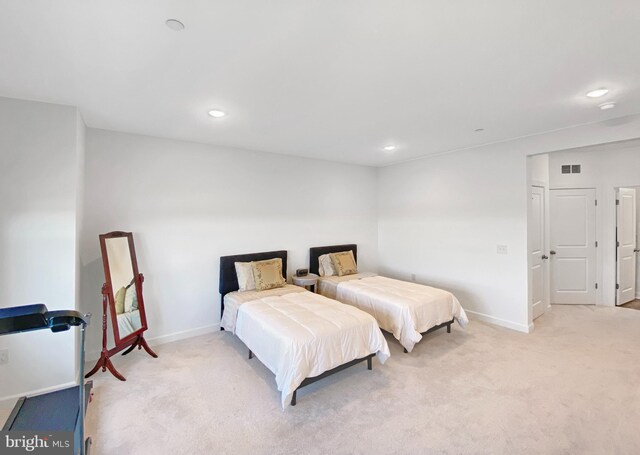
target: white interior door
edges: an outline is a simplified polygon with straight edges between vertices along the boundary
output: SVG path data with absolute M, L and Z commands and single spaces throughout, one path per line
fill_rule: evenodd
M 545 247 L 546 243 L 545 234 L 545 192 L 544 188 L 536 186 L 532 186 L 531 191 L 531 197 L 529 225 L 529 259 L 532 291 L 531 292 L 533 320 L 543 314 L 548 306 L 547 267 L 548 257 L 545 253 Z
M 551 304 L 596 304 L 596 208 L 595 189 L 564 189 L 550 191 L 550 220 Z
M 619 188 L 617 198 L 617 286 L 616 284 L 617 294 L 616 304 L 619 305 L 630 302 L 635 299 L 636 291 L 636 231 L 637 227 L 636 220 L 636 190 L 629 188 Z

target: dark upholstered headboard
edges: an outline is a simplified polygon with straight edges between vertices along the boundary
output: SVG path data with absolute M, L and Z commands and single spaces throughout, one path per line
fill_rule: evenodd
M 286 281 L 287 276 L 287 250 L 276 251 L 266 252 L 226 256 L 220 257 L 220 267 L 219 290 L 221 297 L 221 318 L 224 310 L 224 296 L 230 292 L 237 291 L 239 287 L 235 267 L 235 262 L 245 262 L 258 261 L 276 258 L 281 258 L 282 262 L 282 272 Z
M 309 271 L 312 273 L 319 274 L 319 268 L 318 259 L 321 255 L 338 252 L 347 251 L 351 250 L 357 263 L 357 244 L 345 244 L 343 245 L 338 245 L 318 247 L 314 247 L 310 248 L 310 258 Z

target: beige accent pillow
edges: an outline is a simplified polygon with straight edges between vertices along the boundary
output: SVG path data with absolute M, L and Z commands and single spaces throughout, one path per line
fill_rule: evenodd
M 334 267 L 330 254 L 325 254 L 318 257 L 319 264 L 319 275 L 328 277 L 338 275 Z
M 336 271 L 338 276 L 348 275 L 357 273 L 357 266 L 352 251 L 344 251 L 346 252 L 330 253 L 331 260 Z
M 279 258 L 252 262 L 253 273 L 255 282 L 256 290 L 261 291 L 281 287 L 285 285 L 286 281 L 282 275 L 282 260 Z
M 124 312 L 127 313 L 138 309 L 138 301 L 137 292 L 135 284 L 130 284 L 126 289 L 124 300 Z
M 122 287 L 116 292 L 115 297 L 115 304 L 116 314 L 122 314 L 124 311 L 124 303 L 126 291 L 126 287 Z
M 250 262 L 234 262 L 239 287 L 239 291 L 246 291 L 255 290 L 256 286 L 254 278 L 252 263 Z

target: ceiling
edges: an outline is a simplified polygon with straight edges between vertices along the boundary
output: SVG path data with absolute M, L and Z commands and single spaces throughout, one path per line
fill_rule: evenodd
M 572 0 L 552 1 L 508 0 L 308 0 L 304 1 L 218 0 L 121 0 L 102 1 L 70 0 L 0 0 L 0 96 L 28 99 L 78 106 L 87 126 L 252 150 L 379 166 L 423 156 L 629 115 L 640 112 L 640 2 L 636 0 Z M 584 93 L 605 85 L 611 92 L 603 98 L 590 101 Z M 180 19 L 187 28 L 177 33 L 164 25 L 168 18 Z M 215 107 L 229 112 L 227 118 L 211 119 L 206 112 Z M 605 101 L 617 101 L 617 108 L 603 111 L 596 107 Z M 390 143 L 399 147 L 392 154 L 381 149 Z

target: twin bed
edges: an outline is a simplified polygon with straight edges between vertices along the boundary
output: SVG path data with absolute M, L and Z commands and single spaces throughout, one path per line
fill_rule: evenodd
M 391 333 L 400 343 L 406 352 L 411 352 L 416 344 L 421 340 L 423 335 L 445 327 L 450 334 L 452 322 L 456 320 L 464 328 L 468 322 L 466 314 L 456 297 L 448 291 L 424 285 L 383 277 L 372 273 L 362 272 L 340 276 L 334 275 L 328 276 L 319 268 L 320 260 L 324 255 L 348 251 L 352 253 L 354 259 L 357 263 L 357 244 L 349 244 L 310 248 L 310 272 L 320 275 L 318 289 L 320 294 L 360 309 L 375 317 L 381 329 Z
M 374 355 L 384 364 L 390 353 L 387 343 L 374 318 L 360 310 L 292 285 L 261 291 L 238 291 L 239 287 L 235 264 L 277 258 L 281 260 L 283 276 L 286 280 L 287 251 L 220 257 L 220 292 L 222 296 L 222 312 L 221 327 L 234 333 L 248 347 L 250 360 L 254 355 L 275 374 L 277 387 L 281 392 L 283 409 L 288 401 L 295 406 L 298 389 L 325 377 L 366 360 L 370 371 Z
M 380 329 L 393 333 L 408 353 L 421 338 L 421 334 L 445 327 L 450 331 L 450 326 L 456 318 L 463 327 L 467 322 L 466 315 L 456 298 L 446 291 L 369 274 L 355 273 L 336 277 L 320 272 L 317 259 L 326 254 L 351 251 L 354 259 L 358 256 L 356 244 L 310 248 L 310 272 L 324 275 L 319 280 L 319 294 L 311 293 L 303 288 L 286 284 L 287 251 L 277 251 L 220 257 L 221 328 L 235 334 L 249 348 L 249 360 L 255 355 L 275 376 L 278 389 L 282 394 L 282 406 L 296 405 L 297 389 L 366 360 L 370 371 L 374 355 L 383 364 L 390 355 L 388 345 Z M 265 262 L 269 260 L 281 261 L 281 282 L 275 288 L 264 290 L 246 289 L 245 276 L 238 277 L 242 272 L 238 265 Z

